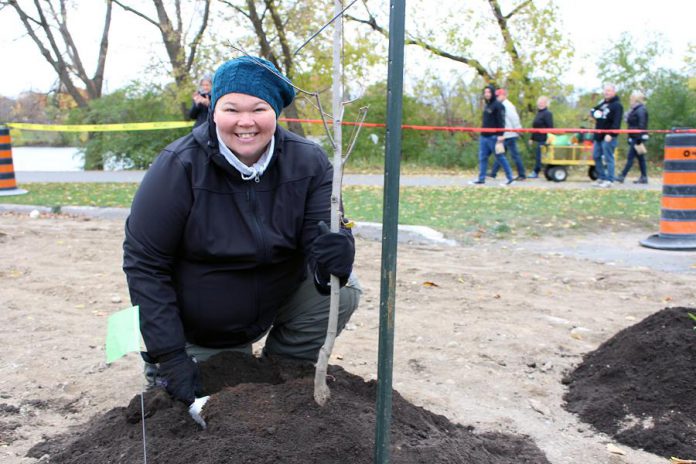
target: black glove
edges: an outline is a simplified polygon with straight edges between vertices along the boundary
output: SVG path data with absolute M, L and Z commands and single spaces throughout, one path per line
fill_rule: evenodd
M 320 284 L 326 284 L 329 280 L 329 275 L 335 275 L 341 281 L 342 285 L 346 282 L 351 272 L 355 253 L 355 249 L 348 232 L 340 232 L 336 233 L 330 232 L 329 228 L 324 221 L 318 222 L 319 234 L 313 243 L 311 252 L 313 258 L 317 265 L 317 277 L 321 280 Z
M 179 351 L 171 357 L 167 356 L 165 361 L 160 361 L 158 376 L 164 380 L 163 385 L 168 393 L 175 399 L 181 401 L 187 405 L 193 403 L 197 395 L 201 395 L 201 388 L 199 380 L 199 373 L 198 366 L 195 360 L 183 351 Z

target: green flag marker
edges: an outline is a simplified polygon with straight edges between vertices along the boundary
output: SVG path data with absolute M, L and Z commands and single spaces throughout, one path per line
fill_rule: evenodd
M 140 351 L 139 309 L 137 305 L 129 308 L 122 310 L 109 316 L 107 324 L 106 351 L 106 362 L 110 363 L 120 358 L 129 352 Z

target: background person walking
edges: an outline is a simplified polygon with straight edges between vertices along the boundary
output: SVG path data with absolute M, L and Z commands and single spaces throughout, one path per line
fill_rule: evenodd
M 545 96 L 540 96 L 537 100 L 537 108 L 538 110 L 531 126 L 536 129 L 550 129 L 554 127 L 552 112 L 548 109 L 549 99 Z M 548 137 L 547 132 L 532 132 L 530 143 L 535 144 L 535 165 L 532 173 L 528 176 L 531 178 L 538 178 L 542 167 L 541 159 L 542 147 L 546 146 Z
M 495 99 L 495 87 L 490 84 L 483 91 L 484 105 L 482 120 L 482 128 L 500 128 L 500 131 L 488 132 L 483 132 L 480 134 L 479 149 L 479 174 L 478 179 L 468 183 L 473 184 L 484 184 L 487 170 L 488 160 L 491 153 L 494 153 L 496 158 L 502 166 L 507 177 L 507 181 L 504 185 L 510 185 L 514 182 L 510 166 L 505 156 L 505 152 L 504 147 L 502 147 L 504 139 L 502 130 L 505 126 L 505 107 Z
M 646 147 L 645 143 L 649 137 L 647 132 L 640 133 L 631 133 L 628 137 L 629 149 L 626 163 L 622 171 L 621 175 L 617 177 L 617 181 L 623 183 L 625 178 L 632 166 L 635 158 L 637 158 L 640 170 L 640 177 L 633 183 L 640 184 L 648 184 L 647 178 Z M 647 130 L 648 124 L 648 113 L 644 104 L 645 100 L 644 94 L 639 91 L 633 91 L 630 97 L 630 104 L 631 108 L 626 118 L 628 129 L 634 129 Z
M 518 132 L 505 131 L 503 135 L 504 139 L 504 145 L 506 153 L 510 155 L 516 166 L 518 173 L 518 177 L 514 180 L 524 180 L 526 177 L 525 170 L 518 147 L 517 142 L 519 136 Z M 507 97 L 507 91 L 501 88 L 496 91 L 496 99 L 505 107 L 505 129 L 519 129 L 522 127 L 518 113 L 515 106 Z M 491 170 L 491 177 L 495 178 L 500 167 L 497 157 Z
M 617 144 L 618 133 L 613 132 L 598 132 L 594 134 L 593 157 L 598 175 L 598 180 L 595 185 L 599 187 L 611 187 L 614 180 L 615 168 L 615 161 L 614 154 Z M 616 93 L 616 87 L 612 84 L 605 84 L 603 91 L 604 99 L 590 111 L 591 116 L 595 119 L 595 128 L 601 130 L 616 130 L 620 128 L 623 115 L 623 107 Z

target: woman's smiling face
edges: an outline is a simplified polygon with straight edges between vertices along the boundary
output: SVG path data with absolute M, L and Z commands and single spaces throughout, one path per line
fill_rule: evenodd
M 275 132 L 276 126 L 276 115 L 274 110 L 266 101 L 250 95 L 238 93 L 229 93 L 219 98 L 215 105 L 214 118 L 220 136 L 227 147 L 247 166 L 253 165 L 265 151 Z

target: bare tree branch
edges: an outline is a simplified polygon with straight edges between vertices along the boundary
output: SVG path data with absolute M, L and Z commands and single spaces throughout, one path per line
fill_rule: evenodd
M 183 28 L 181 10 L 181 1 L 179 0 L 175 0 L 175 14 L 177 22 L 177 25 L 176 30 L 179 36 L 181 36 L 183 32 Z
M 101 97 L 103 85 L 106 60 L 108 48 L 108 39 L 111 21 L 113 6 L 112 0 L 107 0 L 107 7 L 101 41 L 100 42 L 97 66 L 93 78 L 94 84 L 98 92 L 98 97 Z
M 220 2 L 224 4 L 233 9 L 244 16 L 248 19 L 250 19 L 249 13 L 246 11 L 226 0 L 220 0 Z
M 107 5 L 104 27 L 95 77 L 90 79 L 86 71 L 68 25 L 67 9 L 65 0 L 58 0 L 58 10 L 50 0 L 41 1 L 37 0 L 33 1 L 35 16 L 27 10 L 26 2 L 21 6 L 18 0 L 8 0 L 0 3 L 2 7 L 9 6 L 13 7 L 28 34 L 37 46 L 42 55 L 55 71 L 62 86 L 80 107 L 86 106 L 89 100 L 100 97 L 102 90 L 104 68 L 108 46 L 108 35 L 111 19 L 111 0 L 106 1 Z M 73 82 L 74 76 L 83 82 L 86 90 L 86 96 Z M 53 33 L 57 29 L 59 36 Z
M 271 48 L 268 38 L 264 29 L 262 19 L 259 17 L 254 0 L 246 0 L 250 20 L 254 28 L 261 51 L 261 55 L 269 60 L 277 67 L 279 67 L 277 60 Z
M 504 17 L 505 20 L 509 20 L 510 18 L 530 4 L 533 0 L 527 0 L 522 3 L 516 7 L 509 13 L 505 16 Z
M 123 4 L 121 1 L 117 0 L 113 0 L 114 4 L 115 3 L 123 9 L 136 15 L 149 22 L 155 26 L 159 28 L 159 23 L 155 20 L 152 19 L 146 15 L 128 6 Z
M 91 98 L 97 98 L 97 93 L 94 84 L 88 77 L 80 58 L 79 53 L 67 26 L 67 13 L 65 0 L 60 0 L 60 18 L 57 14 L 51 3 L 47 2 L 52 15 L 58 25 L 58 29 L 66 46 L 66 50 L 74 71 L 78 78 L 85 83 L 88 94 Z
M 405 45 L 417 45 L 427 50 L 436 55 L 465 64 L 473 68 L 486 82 L 490 82 L 495 81 L 493 77 L 485 67 L 477 59 L 452 54 L 421 39 L 417 38 L 409 38 L 405 40 Z M 378 24 L 374 16 L 368 10 L 369 18 L 367 20 L 354 17 L 350 15 L 345 15 L 346 19 L 356 22 L 368 25 L 374 30 L 388 38 L 388 31 Z
M 45 35 L 56 58 L 51 59 L 49 55 L 43 54 L 46 58 L 54 67 L 59 77 L 60 82 L 65 86 L 67 90 L 79 106 L 83 107 L 87 106 L 87 101 L 73 83 L 69 73 L 69 64 L 64 60 L 59 47 L 52 32 L 49 24 L 38 1 L 34 0 L 35 7 L 39 16 L 38 22 Z M 36 41 L 40 42 L 40 40 L 32 31 L 30 34 L 33 38 L 36 37 Z M 17 2 L 13 2 L 16 8 L 19 12 L 19 7 Z M 45 48 L 41 44 L 40 49 Z
M 277 10 L 274 0 L 264 0 L 268 11 L 270 12 L 272 20 L 276 29 L 283 56 L 284 66 L 286 74 L 292 74 L 293 60 L 292 52 L 289 46 L 283 23 Z
M 516 67 L 520 64 L 520 56 L 515 43 L 509 30 L 506 17 L 502 13 L 498 0 L 488 0 L 502 35 L 506 50 L 512 59 L 513 63 Z
M 206 0 L 202 21 L 202 23 L 198 31 L 190 45 L 190 50 L 188 59 L 186 65 L 187 69 L 191 70 L 197 51 L 197 49 L 201 42 L 208 23 L 210 10 L 211 0 Z

